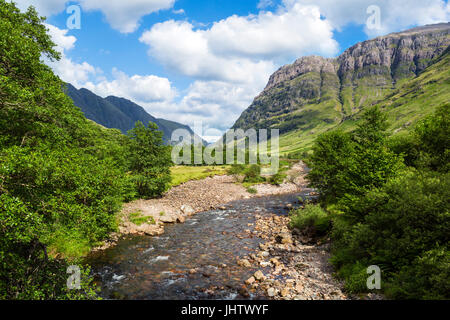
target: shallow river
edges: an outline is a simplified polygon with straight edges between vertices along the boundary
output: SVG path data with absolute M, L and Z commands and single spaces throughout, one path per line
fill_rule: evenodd
M 90 255 L 86 262 L 92 266 L 95 277 L 102 289 L 101 295 L 107 299 L 239 299 L 247 298 L 254 299 L 264 298 L 264 293 L 254 292 L 248 296 L 240 290 L 243 284 L 257 269 L 238 266 L 236 258 L 245 256 L 256 251 L 262 240 L 245 231 L 253 231 L 253 226 L 248 225 L 255 223 L 255 213 L 262 216 L 274 213 L 280 215 L 288 215 L 287 204 L 298 204 L 298 197 L 309 198 L 309 190 L 305 190 L 303 193 L 241 200 L 227 204 L 227 210 L 218 210 L 199 213 L 188 219 L 185 223 L 166 226 L 164 235 L 158 237 L 132 236 L 121 239 L 116 246 Z M 191 273 L 190 269 L 196 269 L 196 273 Z

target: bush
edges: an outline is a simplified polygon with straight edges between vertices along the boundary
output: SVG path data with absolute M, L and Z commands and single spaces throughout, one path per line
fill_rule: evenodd
M 396 297 L 426 298 L 428 293 L 434 295 L 441 292 L 435 288 L 447 286 L 446 282 L 442 282 L 445 267 L 448 263 L 448 250 L 450 223 L 450 206 L 448 200 L 450 196 L 450 174 L 442 175 L 431 173 L 419 173 L 413 171 L 402 177 L 394 179 L 386 184 L 383 188 L 369 192 L 365 197 L 361 197 L 348 203 L 345 214 L 337 218 L 338 223 L 334 224 L 333 236 L 334 242 L 333 255 L 333 263 L 340 269 L 350 267 L 358 261 L 365 261 L 366 267 L 372 264 L 382 266 L 385 271 L 384 277 L 386 281 L 393 284 L 388 294 L 392 294 Z M 437 274 L 433 281 L 406 276 L 416 274 L 426 274 L 433 264 Z M 427 252 L 437 246 L 446 251 L 434 261 Z M 422 287 L 412 290 L 419 282 Z
M 313 154 L 309 160 L 311 170 L 308 176 L 312 186 L 318 189 L 325 203 L 333 204 L 338 202 L 345 196 L 362 196 L 371 189 L 381 187 L 390 178 L 395 176 L 404 166 L 401 158 L 385 146 L 385 138 L 386 120 L 384 115 L 376 108 L 372 108 L 365 113 L 362 121 L 357 130 L 351 133 L 345 133 L 338 131 L 334 131 L 323 134 L 317 140 L 313 148 Z
M 286 179 L 287 175 L 280 172 L 279 172 L 274 175 L 270 177 L 269 182 L 270 184 L 275 185 L 281 185 L 284 181 Z
M 319 205 L 307 204 L 304 209 L 298 209 L 290 213 L 290 226 L 293 228 L 297 228 L 300 230 L 313 236 L 322 236 L 326 234 L 329 230 L 331 226 L 331 220 L 329 216 Z
M 244 182 L 251 183 L 258 183 L 263 182 L 266 180 L 262 177 L 261 176 L 261 167 L 258 165 L 255 164 L 250 166 L 244 170 L 244 176 L 245 174 Z
M 249 187 L 248 189 L 247 187 L 247 192 L 251 194 L 257 194 L 258 192 L 255 188 Z

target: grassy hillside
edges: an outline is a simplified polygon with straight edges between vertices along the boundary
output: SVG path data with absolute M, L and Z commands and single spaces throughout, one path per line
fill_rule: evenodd
M 367 103 L 363 104 L 361 108 L 363 110 L 372 105 L 376 105 L 380 106 L 382 110 L 388 114 L 389 132 L 394 135 L 411 129 L 417 121 L 434 112 L 438 106 L 450 101 L 450 51 L 447 49 L 444 54 L 435 60 L 432 65 L 427 68 L 416 77 L 410 80 L 404 81 L 395 89 L 387 91 L 379 100 L 371 104 Z M 360 118 L 361 110 L 350 116 L 344 117 L 340 123 L 335 123 L 324 121 L 330 115 L 335 115 L 337 112 L 330 107 L 321 103 L 314 105 L 316 113 L 308 113 L 304 116 L 305 122 L 300 128 L 290 132 L 281 135 L 280 142 L 281 153 L 284 155 L 293 154 L 299 154 L 310 151 L 313 143 L 320 134 L 335 128 L 339 128 L 345 131 L 353 130 L 356 126 Z M 305 112 L 303 111 L 298 113 L 299 115 Z

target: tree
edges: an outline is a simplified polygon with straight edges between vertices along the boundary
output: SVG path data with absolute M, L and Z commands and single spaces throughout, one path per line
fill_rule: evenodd
M 150 198 L 162 195 L 168 188 L 171 181 L 170 168 L 172 164 L 170 147 L 165 145 L 162 138 L 163 134 L 158 129 L 157 124 L 150 122 L 146 128 L 142 122 L 136 122 L 135 128 L 127 132 L 130 139 L 129 147 L 130 167 L 137 188 L 138 194 L 142 197 Z
M 309 161 L 311 169 L 308 178 L 313 186 L 319 190 L 327 203 L 336 203 L 350 197 L 363 195 L 373 188 L 380 187 L 391 177 L 395 176 L 403 166 L 402 159 L 386 146 L 386 130 L 387 126 L 386 117 L 378 108 L 374 107 L 368 110 L 363 114 L 361 122 L 355 132 L 347 133 L 336 131 L 328 132 L 318 138 L 313 148 L 313 154 Z

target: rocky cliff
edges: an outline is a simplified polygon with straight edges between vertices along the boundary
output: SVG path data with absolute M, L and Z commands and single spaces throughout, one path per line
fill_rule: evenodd
M 310 130 L 314 132 L 340 123 L 366 107 L 377 103 L 392 94 L 406 82 L 416 77 L 439 58 L 450 45 L 450 22 L 413 29 L 380 37 L 359 43 L 348 49 L 337 58 L 329 59 L 317 56 L 302 57 L 290 65 L 284 66 L 272 75 L 264 91 L 256 98 L 252 104 L 240 117 L 233 128 L 279 128 L 282 134 L 298 130 L 303 131 Z

